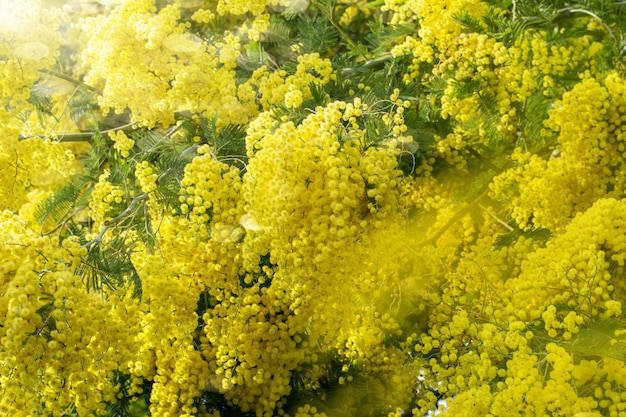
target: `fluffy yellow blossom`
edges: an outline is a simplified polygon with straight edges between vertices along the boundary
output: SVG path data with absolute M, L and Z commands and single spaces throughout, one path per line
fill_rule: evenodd
M 247 82 L 239 86 L 239 94 L 243 97 L 250 96 L 259 102 L 264 110 L 279 103 L 284 103 L 288 107 L 298 107 L 303 101 L 311 98 L 310 85 L 315 84 L 321 87 L 336 79 L 330 60 L 322 58 L 317 53 L 298 55 L 295 73 L 289 74 L 283 70 L 271 72 L 265 65 L 255 71 Z
M 2 273 L 2 321 L 0 336 L 3 346 L 0 362 L 3 377 L 0 409 L 7 415 L 36 414 L 43 405 L 48 412 L 60 414 L 73 407 L 80 414 L 105 411 L 105 401 L 115 400 L 106 396 L 114 390 L 113 374 L 123 368 L 123 358 L 130 359 L 134 350 L 132 333 L 137 331 L 137 321 L 132 318 L 135 303 L 129 300 L 123 301 L 95 292 L 89 292 L 75 272 L 87 250 L 81 247 L 74 238 L 59 242 L 55 238 L 39 236 L 25 227 L 16 216 L 10 217 L 5 214 L 2 219 L 2 227 L 6 237 L 11 236 L 15 245 L 3 250 L 4 267 Z
M 158 177 L 154 170 L 146 160 L 136 166 L 135 176 L 138 181 L 142 191 L 146 193 L 149 193 L 157 189 L 157 181 Z
M 268 5 L 282 5 L 287 3 L 287 0 L 255 0 L 251 1 L 233 0 L 218 0 L 217 11 L 221 14 L 230 13 L 238 15 L 248 13 L 259 14 L 263 12 Z
M 546 160 L 537 155 L 524 154 L 520 149 L 514 155 L 517 166 L 499 176 L 494 183 L 493 190 L 498 198 L 512 199 L 513 216 L 522 227 L 544 227 L 557 230 L 563 227 L 566 219 L 589 208 L 599 197 L 621 197 L 624 192 L 624 177 L 621 172 L 624 152 L 623 133 L 621 119 L 626 108 L 624 100 L 624 82 L 614 73 L 609 73 L 602 82 L 590 77 L 585 78 L 570 91 L 564 94 L 563 99 L 556 102 L 545 124 L 558 134 L 557 150 Z M 512 193 L 513 188 L 518 189 Z
M 127 136 L 123 130 L 117 130 L 119 131 L 109 133 L 109 137 L 114 143 L 114 147 L 120 154 L 122 158 L 126 158 L 129 156 L 129 152 L 134 146 L 134 141 Z
M 401 415 L 534 416 L 622 416 L 626 411 L 626 332 L 623 309 L 626 260 L 624 176 L 626 89 L 619 48 L 619 4 L 541 10 L 542 16 L 519 2 L 493 6 L 480 1 L 363 0 L 218 0 L 69 2 L 61 11 L 41 1 L 28 0 L 0 15 L 0 93 L 0 388 L 0 414 L 12 416 L 138 414 L 191 417 L 248 414 L 260 416 Z M 130 114 L 133 132 L 109 130 L 110 112 Z M 111 140 L 89 133 L 98 129 Z M 83 147 L 64 143 L 83 140 Z
M 481 16 L 484 12 L 487 6 L 484 2 L 475 0 L 436 1 L 408 0 L 385 0 L 385 4 L 382 9 L 392 11 L 392 22 L 404 24 L 418 20 L 420 25 L 419 36 L 425 44 L 434 44 L 438 46 L 460 34 L 461 30 L 461 26 L 455 21 L 454 16 L 461 11 L 467 12 L 471 15 L 476 16 Z
M 236 97 L 236 87 L 233 69 L 240 40 L 232 36 L 209 46 L 201 39 L 194 37 L 179 38 L 185 34 L 186 25 L 180 21 L 180 9 L 175 4 L 169 5 L 156 12 L 152 1 L 126 1 L 123 7 L 115 8 L 110 14 L 86 19 L 81 22 L 81 28 L 91 36 L 82 54 L 82 62 L 89 70 L 85 78 L 87 83 L 102 87 L 103 94 L 99 99 L 100 106 L 121 110 L 129 108 L 134 122 L 151 127 L 158 123 L 166 126 L 174 123 L 174 112 L 187 111 L 204 114 L 210 117 L 219 113 L 219 123 L 224 124 L 245 122 L 248 113 Z M 131 80 L 123 75 L 134 72 L 139 77 Z M 190 97 L 204 97 L 200 100 L 195 100 Z
M 74 159 L 74 155 L 65 146 L 58 143 L 31 136 L 41 134 L 54 138 L 52 128 L 58 121 L 54 117 L 37 111 L 37 100 L 48 100 L 44 81 L 35 85 L 42 76 L 42 70 L 53 67 L 59 56 L 58 50 L 62 42 L 62 37 L 59 30 L 67 16 L 62 10 L 54 7 L 44 7 L 44 2 L 35 1 L 11 2 L 3 6 L 0 33 L 0 71 L 3 75 L 0 80 L 0 95 L 4 103 L 0 107 L 0 123 L 2 127 L 2 136 L 0 140 L 0 170 L 1 174 L 0 189 L 1 201 L 0 208 L 18 211 L 21 205 L 27 203 L 27 195 L 30 191 L 41 190 L 50 190 L 58 186 L 70 176 L 77 173 L 79 165 Z M 25 140 L 17 140 L 20 134 L 24 136 Z
M 106 170 L 100 175 L 99 180 L 90 196 L 89 209 L 89 214 L 96 223 L 98 225 L 102 225 L 112 214 L 112 208 L 116 205 L 119 207 L 122 203 L 125 195 L 124 190 L 108 181 L 110 175 L 110 171 Z

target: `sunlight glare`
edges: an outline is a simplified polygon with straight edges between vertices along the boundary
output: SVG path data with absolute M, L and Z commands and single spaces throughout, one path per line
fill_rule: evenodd
M 19 16 L 23 14 L 25 2 L 22 2 L 18 0 L 0 0 L 0 31 L 3 39 L 8 34 L 12 33 L 19 28 L 20 22 Z

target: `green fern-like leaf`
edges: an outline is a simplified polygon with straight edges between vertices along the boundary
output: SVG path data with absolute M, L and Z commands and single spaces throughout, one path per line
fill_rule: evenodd
M 338 43 L 339 35 L 327 19 L 322 16 L 317 14 L 310 15 L 304 15 L 298 18 L 298 26 L 299 30 L 298 37 L 302 42 L 302 47 L 301 49 L 303 53 L 311 53 L 316 52 L 324 56 L 332 47 Z
M 131 261 L 132 246 L 122 237 L 118 235 L 105 244 L 93 244 L 88 247 L 88 253 L 76 270 L 76 273 L 83 278 L 88 291 L 102 291 L 106 288 L 113 289 L 124 286 L 129 283 L 133 285 L 133 297 L 141 297 L 141 281 Z
M 485 29 L 484 23 L 479 19 L 475 17 L 465 10 L 462 11 L 454 15 L 453 17 L 456 22 L 463 27 L 466 33 L 484 33 Z
M 54 112 L 55 102 L 49 97 L 45 95 L 35 94 L 31 94 L 28 101 L 35 109 L 40 123 L 44 126 L 46 117 L 51 117 L 56 120 L 58 120 Z
M 310 91 L 312 95 L 312 99 L 315 104 L 314 108 L 318 106 L 325 106 L 330 100 L 330 98 L 323 87 L 315 83 L 312 83 L 308 86 L 310 87 Z
M 392 26 L 386 24 L 380 20 L 376 19 L 369 23 L 369 28 L 371 32 L 365 36 L 365 38 L 368 44 L 368 48 L 373 56 L 377 56 L 389 50 L 391 46 L 396 42 L 398 38 L 402 37 L 412 32 L 413 28 L 406 26 L 396 25 Z
M 622 361 L 626 361 L 626 339 L 622 336 L 617 336 L 616 331 L 624 329 L 624 324 L 614 319 L 605 319 L 596 322 L 588 327 L 581 329 L 575 340 L 569 343 L 563 343 L 563 347 L 572 353 L 578 355 L 585 357 L 610 357 Z
M 291 44 L 291 26 L 281 18 L 274 17 L 270 20 L 270 24 L 268 28 L 263 34 L 262 41 L 271 45 L 278 46 L 286 46 Z
M 519 238 L 523 236 L 530 239 L 545 242 L 552 236 L 551 231 L 548 229 L 541 228 L 528 231 L 524 231 L 518 228 L 514 228 L 514 230 L 508 233 L 498 236 L 494 244 L 494 248 L 499 249 L 504 247 L 513 245 Z
M 264 65 L 269 68 L 276 69 L 278 66 L 275 59 L 266 49 L 261 43 L 255 42 L 251 42 L 246 45 L 246 53 L 237 59 L 238 66 L 245 69 L 245 70 L 252 71 Z
M 542 129 L 544 129 L 543 121 L 546 119 L 548 111 L 553 104 L 553 100 L 549 97 L 546 97 L 541 91 L 528 97 L 523 105 L 523 109 L 522 113 L 524 118 L 522 121 L 523 125 L 523 133 L 526 145 L 532 147 L 530 150 L 538 149 L 545 146 L 545 137 L 541 135 Z
M 37 222 L 42 225 L 55 225 L 68 220 L 81 208 L 88 204 L 88 198 L 92 188 L 92 183 L 90 178 L 82 175 L 77 175 L 71 181 L 55 191 L 53 195 L 41 202 L 36 209 L 34 215 Z

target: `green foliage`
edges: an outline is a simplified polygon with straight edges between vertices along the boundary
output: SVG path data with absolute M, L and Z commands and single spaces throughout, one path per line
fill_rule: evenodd
M 61 226 L 71 220 L 72 216 L 78 212 L 85 209 L 88 203 L 89 197 L 93 184 L 90 178 L 83 175 L 77 175 L 69 183 L 54 191 L 53 195 L 41 202 L 38 206 L 35 212 L 35 219 L 43 226 Z
M 511 323 L 525 318 L 485 314 L 486 297 L 493 306 L 514 291 L 504 286 L 501 271 L 514 269 L 497 263 L 475 283 L 469 264 L 489 257 L 523 237 L 543 246 L 558 233 L 548 227 L 525 230 L 510 219 L 513 205 L 490 199 L 490 188 L 511 165 L 510 154 L 517 148 L 543 157 L 559 143 L 559 131 L 549 131 L 545 123 L 565 92 L 580 82 L 581 64 L 574 63 L 544 86 L 542 69 L 530 75 L 541 78 L 526 99 L 507 103 L 500 95 L 514 97 L 515 82 L 498 90 L 499 77 L 509 66 L 489 62 L 443 64 L 467 36 L 453 37 L 433 48 L 432 56 L 417 57 L 419 50 L 395 57 L 389 52 L 409 35 L 416 37 L 424 16 L 417 16 L 414 26 L 388 24 L 388 14 L 375 10 L 382 2 L 361 4 L 331 0 L 313 0 L 304 11 L 266 9 L 271 15 L 269 28 L 255 42 L 242 30 L 242 48 L 232 70 L 238 88 L 262 65 L 272 74 L 294 74 L 298 56 L 314 52 L 331 61 L 334 74 L 330 82 L 296 86 L 308 95 L 296 108 L 284 105 L 279 97 L 269 111 L 275 122 L 299 124 L 334 101 L 366 104 L 365 110 L 353 120 L 337 119 L 340 145 L 359 138 L 362 153 L 386 149 L 390 143 L 398 152 L 390 158 L 394 173 L 405 177 L 377 183 L 382 168 L 374 161 L 366 167 L 377 175 L 348 177 L 365 183 L 361 200 L 368 219 L 387 202 L 373 194 L 379 188 L 403 189 L 391 206 L 412 212 L 407 223 L 424 224 L 423 238 L 411 242 L 410 253 L 424 251 L 423 267 L 415 259 L 402 275 L 421 274 L 419 283 L 409 285 L 412 313 L 395 312 L 404 333 L 380 327 L 370 342 L 388 362 L 395 353 L 423 368 L 442 365 L 429 382 L 413 375 L 414 398 L 431 396 L 430 406 L 462 394 L 462 389 L 439 390 L 438 384 L 446 379 L 445 371 L 463 367 L 452 358 L 476 348 L 480 328 L 490 319 L 499 333 L 520 336 Z M 128 124 L 130 113 L 104 117 L 97 102 L 101 93 L 75 80 L 77 90 L 63 107 L 82 133 L 57 132 L 60 142 L 81 141 L 90 143 L 81 160 L 82 171 L 38 205 L 34 216 L 44 234 L 77 238 L 86 253 L 76 271 L 89 291 L 104 293 L 127 288 L 129 297 L 140 301 L 144 290 L 132 256 L 141 250 L 146 257 L 160 254 L 161 221 L 178 234 L 190 208 L 180 190 L 186 167 L 200 152 L 208 152 L 213 159 L 236 168 L 243 179 L 253 169 L 246 152 L 247 122 L 223 124 L 220 114 L 192 114 L 181 105 L 174 125 L 147 127 Z M 236 241 L 211 241 L 198 256 L 203 274 L 208 270 L 225 281 L 231 273 L 235 282 L 213 288 L 203 282 L 192 300 L 192 350 L 212 362 L 218 342 L 209 342 L 204 330 L 237 309 L 242 298 L 260 297 L 256 307 L 269 309 L 260 319 L 280 325 L 297 318 L 295 299 L 281 307 L 281 300 L 268 298 L 276 271 L 288 275 L 273 259 L 274 241 L 253 240 L 267 231 L 263 226 L 244 226 L 240 211 L 228 207 L 234 213 L 226 226 L 242 230 Z M 624 2 L 501 2 L 491 5 L 481 17 L 467 9 L 452 17 L 466 34 L 482 34 L 511 48 L 534 36 L 548 39 L 548 47 L 558 48 L 585 35 L 603 44 L 594 57 L 599 74 L 624 63 Z M 326 350 L 318 362 L 303 359 L 285 373 L 292 391 L 282 397 L 285 412 L 296 414 L 301 404 L 318 405 L 338 416 L 379 416 L 398 411 L 390 408 L 394 379 L 384 378 L 385 368 L 352 363 L 338 346 Z M 583 328 L 568 341 L 553 339 L 576 358 L 610 358 L 626 362 L 622 321 L 605 318 Z M 118 370 L 110 376 L 120 388 L 120 400 L 107 405 L 108 416 L 147 416 L 152 381 L 145 380 L 144 394 L 135 399 L 129 394 L 130 376 Z M 222 416 L 252 416 L 254 412 L 242 412 L 227 390 L 220 390 L 221 377 L 215 377 L 193 405 L 219 411 Z M 247 16 L 219 16 L 204 25 L 194 22 L 188 9 L 181 14 L 191 34 L 217 40 L 234 23 L 247 24 Z M 122 194 L 108 205 L 103 221 L 87 206 L 105 171 L 110 185 Z M 36 91 L 28 99 L 32 109 L 19 112 L 18 119 L 25 123 L 35 110 L 40 120 L 59 120 L 57 103 Z M 53 326 L 54 295 L 43 294 L 37 314 L 45 321 L 40 333 L 47 339 Z M 493 368 L 505 372 L 515 350 L 504 352 L 483 350 Z M 466 114 L 441 118 L 444 100 L 472 101 Z M 253 268 L 222 266 L 220 258 L 239 260 L 241 248 L 252 249 Z M 113 132 L 123 130 L 134 143 L 126 156 L 115 147 Z M 220 208 L 203 208 L 208 220 L 192 225 L 215 237 L 212 223 Z M 288 337 L 298 338 L 297 349 L 307 344 L 314 318 Z M 283 245 L 293 248 L 314 237 L 314 225 Z M 383 230 L 364 221 L 358 225 L 372 227 L 354 240 L 361 244 Z M 439 241 L 462 224 L 469 229 L 440 247 Z M 243 113 L 252 120 L 263 110 L 257 98 Z M 364 292 L 384 299 L 385 281 Z M 301 202 L 285 186 L 280 197 L 294 205 Z M 538 320 L 524 328 L 543 337 L 543 322 Z M 140 184 L 146 164 L 156 174 L 149 184 Z M 446 178 L 466 177 L 449 190 L 441 190 Z M 305 278 L 313 280 L 326 273 L 321 263 Z M 342 189 L 330 207 L 333 211 L 342 212 Z M 438 194 L 453 208 L 440 209 L 431 197 Z M 610 277 L 624 275 L 616 261 L 611 261 Z M 490 380 L 489 391 L 505 380 L 501 372 Z M 450 340 L 426 350 L 424 339 Z M 395 115 L 401 120 L 402 134 L 398 134 L 389 119 Z M 512 108 L 510 127 L 501 125 L 501 117 Z M 244 357 L 235 347 L 228 353 L 235 363 Z M 422 332 L 423 340 L 406 340 L 412 330 Z M 253 354 L 264 355 L 264 333 Z M 531 347 L 543 350 L 547 341 L 537 338 Z M 415 398 L 402 404 L 425 410 Z M 470 69 L 480 75 L 456 77 L 459 72 Z M 372 254 L 373 269 L 386 267 Z M 353 222 L 354 213 L 347 210 L 345 219 L 336 222 Z M 322 248 L 331 238 L 325 233 L 317 245 Z M 411 142 L 395 141 L 404 134 L 415 139 Z M 336 181 L 328 181 L 319 193 L 328 191 Z M 446 143 L 447 137 L 457 135 L 458 142 Z M 610 167 L 617 177 L 621 165 Z M 571 308 L 561 302 L 559 313 Z M 319 75 L 318 68 L 310 68 L 308 73 Z M 279 296 L 292 297 L 284 288 Z M 479 240 L 485 247 L 468 245 Z M 185 246 L 184 235 L 176 244 Z M 157 11 L 168 4 L 160 1 Z M 183 52 L 175 60 L 186 60 Z M 481 70 L 494 77 L 480 76 Z M 394 297 L 403 297 L 400 288 Z
M 43 124 L 47 116 L 54 116 L 54 110 L 53 112 L 54 103 L 48 96 L 37 94 L 36 92 L 30 95 L 29 100 L 28 99 L 29 104 L 33 105 L 36 111 L 39 121 Z M 30 113 L 26 112 L 17 116 L 22 121 L 26 121 L 30 115 Z
M 97 240 L 88 242 L 85 245 L 88 250 L 87 256 L 82 260 L 81 264 L 77 269 L 77 274 L 83 278 L 86 284 L 88 290 L 102 292 L 105 288 L 112 289 L 132 286 L 132 297 L 141 297 L 141 281 L 134 266 L 131 261 L 131 256 L 133 248 L 123 236 L 115 236 L 112 240 L 104 244 Z
M 366 22 L 369 26 L 369 32 L 364 36 L 368 50 L 371 56 L 376 57 L 385 55 L 397 40 L 402 38 L 412 32 L 413 28 L 405 26 L 393 26 L 385 24 L 382 20 L 376 19 Z M 361 21 L 358 19 L 355 25 L 362 26 Z
M 487 35 L 505 43 L 506 45 L 510 45 L 514 43 L 517 38 L 518 40 L 527 28 L 523 19 L 511 19 L 509 13 L 503 9 L 490 7 L 484 15 L 479 19 L 465 11 L 461 12 L 454 17 L 456 21 L 465 28 L 466 32 L 471 33 L 479 33 Z
M 522 230 L 514 225 L 512 225 L 512 230 L 508 233 L 500 235 L 497 239 L 494 245 L 495 248 L 502 248 L 506 246 L 510 246 L 521 237 L 528 239 L 536 240 L 540 242 L 546 242 L 550 238 L 552 234 L 549 229 L 542 228 L 527 230 Z
M 569 351 L 575 356 L 584 358 L 607 357 L 613 358 L 623 362 L 626 361 L 626 337 L 623 333 L 624 324 L 617 320 L 613 319 L 604 319 L 596 322 L 580 330 L 579 334 L 570 342 L 562 342 L 563 347 Z
M 299 31 L 298 36 L 302 43 L 302 51 L 306 53 L 316 52 L 323 56 L 332 53 L 331 49 L 337 42 L 339 38 L 339 34 L 334 29 L 329 21 L 325 17 L 318 13 L 300 15 L 297 20 Z

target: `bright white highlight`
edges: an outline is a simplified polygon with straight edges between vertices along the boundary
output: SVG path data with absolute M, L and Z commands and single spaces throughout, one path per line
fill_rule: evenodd
M 38 40 L 24 41 L 23 35 L 29 31 L 29 17 L 39 10 L 35 9 L 41 6 L 39 2 L 11 0 L 0 0 L 0 41 L 4 43 L 3 47 L 7 48 L 19 58 L 27 60 L 38 60 L 47 57 L 50 53 L 50 48 Z
M 15 30 L 19 29 L 20 23 L 20 18 L 28 4 L 27 2 L 16 0 L 0 0 L 0 35 L 4 41 L 8 35 L 15 32 Z

